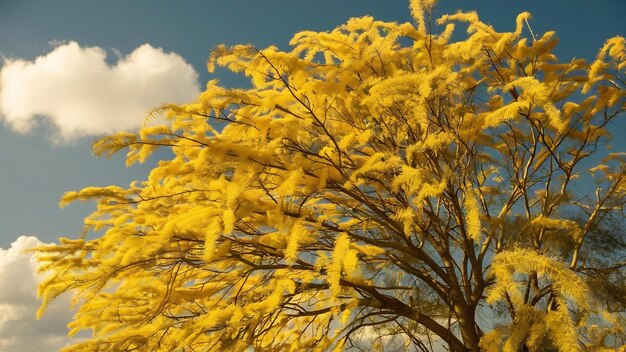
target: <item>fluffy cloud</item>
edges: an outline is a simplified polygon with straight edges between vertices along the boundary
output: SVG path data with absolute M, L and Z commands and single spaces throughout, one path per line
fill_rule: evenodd
M 22 236 L 12 243 L 9 249 L 0 249 L 0 351 L 26 352 L 35 351 L 48 352 L 57 351 L 70 341 L 66 336 L 68 331 L 67 324 L 72 316 L 68 297 L 63 296 L 51 303 L 41 320 L 36 320 L 35 315 L 40 303 L 36 295 L 38 282 L 42 279 L 36 272 L 36 262 L 32 255 L 24 252 L 25 249 L 41 244 L 38 238 Z
M 177 53 L 166 53 L 161 49 L 144 44 L 125 57 L 120 57 L 115 65 L 108 65 L 106 51 L 97 47 L 81 47 L 77 42 L 69 42 L 56 47 L 51 52 L 32 61 L 17 59 L 6 59 L 0 73 L 0 116 L 10 128 L 22 133 L 30 131 L 42 117 L 47 119 L 56 129 L 59 142 L 72 140 L 82 136 L 95 135 L 136 128 L 142 125 L 148 112 L 164 103 L 183 103 L 194 99 L 199 93 L 197 72 Z

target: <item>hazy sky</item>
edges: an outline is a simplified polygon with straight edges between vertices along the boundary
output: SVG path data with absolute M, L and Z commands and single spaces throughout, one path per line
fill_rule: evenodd
M 133 128 L 141 124 L 147 111 L 165 102 L 184 102 L 193 99 L 211 76 L 206 73 L 205 64 L 211 48 L 218 44 L 252 43 L 259 47 L 275 44 L 285 49 L 292 34 L 300 30 L 329 30 L 353 17 L 368 14 L 382 20 L 409 22 L 408 0 L 318 0 L 314 1 L 282 0 L 132 1 L 0 0 L 0 176 L 0 327 L 0 351 L 31 351 L 25 341 L 37 331 L 49 337 L 39 350 L 54 349 L 65 342 L 58 329 L 46 329 L 56 323 L 50 321 L 28 326 L 36 301 L 30 297 L 17 308 L 17 299 L 10 300 L 7 291 L 14 286 L 8 280 L 25 277 L 26 287 L 35 287 L 31 265 L 23 265 L 31 259 L 18 251 L 38 240 L 33 237 L 17 239 L 23 235 L 35 236 L 43 242 L 53 242 L 59 236 L 76 237 L 80 232 L 82 219 L 93 206 L 76 204 L 60 211 L 56 203 L 63 192 L 93 185 L 126 185 L 145 176 L 151 164 L 126 169 L 121 155 L 110 160 L 92 158 L 90 143 L 98 134 Z M 454 12 L 458 9 L 476 9 L 482 19 L 500 30 L 513 30 L 516 15 L 525 10 L 533 14 L 532 27 L 537 36 L 548 30 L 556 30 L 560 41 L 555 53 L 562 59 L 577 57 L 592 58 L 606 39 L 614 35 L 626 35 L 626 3 L 622 0 L 540 0 L 524 1 L 502 0 L 439 1 L 438 14 Z M 621 133 L 615 145 L 624 151 L 626 133 Z M 224 83 L 232 85 L 242 82 L 231 77 L 220 77 Z M 66 313 L 55 316 L 62 326 L 67 320 Z M 24 333 L 17 336 L 15 326 L 19 323 Z

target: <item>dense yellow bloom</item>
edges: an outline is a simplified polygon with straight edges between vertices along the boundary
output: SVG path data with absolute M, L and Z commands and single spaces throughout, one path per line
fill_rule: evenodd
M 387 344 L 406 350 L 425 348 L 434 338 L 454 351 L 518 351 L 524 346 L 533 352 L 549 347 L 560 351 L 605 350 L 624 344 L 623 301 L 614 297 L 624 268 L 614 259 L 624 235 L 606 227 L 622 221 L 626 190 L 624 153 L 601 154 L 610 134 L 607 128 L 624 110 L 624 38 L 609 39 L 591 65 L 582 60 L 560 61 L 551 53 L 556 41 L 553 32 L 525 38 L 528 13 L 519 14 L 512 32 L 499 32 L 481 21 L 475 12 L 446 15 L 435 22 L 446 27 L 439 33 L 429 23 L 434 0 L 411 0 L 410 9 L 415 23 L 389 23 L 366 17 L 353 19 L 329 32 L 299 32 L 291 39 L 291 51 L 242 45 L 216 47 L 207 64 L 211 72 L 218 66 L 249 77 L 251 88 L 229 89 L 212 80 L 196 101 L 180 106 L 164 105 L 165 125 L 105 137 L 93 145 L 94 154 L 109 156 L 126 148 L 128 164 L 142 163 L 160 148 L 170 150 L 145 180 L 128 186 L 90 187 L 63 195 L 60 204 L 95 199 L 98 209 L 85 220 L 85 236 L 37 249 L 42 269 L 51 274 L 41 286 L 42 307 L 63 292 L 74 293 L 77 310 L 70 333 L 92 329 L 94 336 L 64 351 L 327 351 L 353 348 L 382 349 Z M 467 38 L 452 41 L 456 21 L 468 24 Z M 591 182 L 597 183 L 589 194 L 583 194 Z

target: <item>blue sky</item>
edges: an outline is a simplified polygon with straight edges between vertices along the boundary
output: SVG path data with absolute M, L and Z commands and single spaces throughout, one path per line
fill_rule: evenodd
M 92 210 L 92 206 L 76 204 L 60 211 L 56 203 L 63 192 L 93 185 L 125 185 L 146 175 L 152 163 L 130 168 L 125 168 L 122 155 L 110 159 L 93 159 L 89 147 L 96 134 L 136 126 L 143 119 L 143 111 L 157 106 L 163 100 L 184 102 L 192 98 L 211 76 L 206 73 L 205 64 L 211 48 L 218 44 L 252 43 L 260 47 L 272 44 L 285 48 L 293 33 L 302 30 L 330 30 L 350 18 L 368 14 L 382 20 L 409 22 L 408 0 L 332 0 L 302 1 L 287 0 L 173 1 L 92 1 L 0 0 L 0 72 L 15 71 L 14 79 L 3 81 L 0 93 L 14 92 L 0 104 L 0 264 L 24 262 L 12 253 L 28 241 L 12 244 L 19 236 L 29 235 L 50 243 L 60 236 L 75 237 L 81 232 L 83 217 Z M 622 0 L 571 1 L 563 0 L 524 1 L 500 0 L 444 1 L 437 6 L 437 14 L 451 13 L 459 9 L 476 9 L 483 20 L 502 30 L 513 30 L 515 17 L 519 12 L 528 11 L 533 14 L 532 27 L 536 34 L 555 29 L 560 40 L 556 53 L 562 60 L 577 57 L 592 58 L 608 37 L 626 34 L 626 3 Z M 0 352 L 8 338 L 7 322 L 0 318 Z M 146 62 L 164 69 L 158 76 L 148 71 Z M 240 80 L 232 77 L 221 77 L 223 83 L 230 85 L 242 84 Z M 615 146 L 626 150 L 622 132 Z M 144 81 L 124 84 L 130 78 L 146 76 Z M 10 345 L 12 351 L 20 351 L 19 338 Z M 54 339 L 58 330 L 51 333 L 51 344 L 63 342 Z M 0 306 L 4 297 L 0 288 Z

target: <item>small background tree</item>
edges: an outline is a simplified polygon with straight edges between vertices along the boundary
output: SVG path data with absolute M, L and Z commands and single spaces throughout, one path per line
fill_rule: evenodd
M 290 51 L 241 45 L 215 48 L 209 61 L 209 71 L 217 65 L 250 78 L 251 88 L 230 90 L 211 80 L 197 101 L 183 106 L 164 106 L 168 124 L 106 137 L 93 145 L 95 155 L 109 155 L 128 148 L 127 164 L 145 161 L 156 149 L 166 148 L 173 154 L 153 169 L 147 180 L 122 187 L 89 188 L 65 194 L 60 205 L 79 200 L 97 200 L 97 210 L 85 220 L 86 230 L 101 233 L 98 238 L 61 239 L 61 244 L 37 248 L 39 259 L 51 276 L 41 286 L 42 308 L 60 293 L 73 291 L 79 308 L 70 328 L 93 330 L 93 337 L 66 350 L 103 351 L 160 350 L 203 351 L 373 349 L 396 348 L 426 351 L 442 345 L 453 351 L 599 350 L 624 344 L 623 320 L 625 153 L 606 151 L 612 122 L 624 111 L 624 37 L 610 38 L 591 65 L 580 59 L 559 62 L 551 51 L 557 43 L 553 33 L 523 36 L 528 13 L 519 14 L 513 32 L 498 32 L 471 13 L 446 15 L 436 21 L 444 30 L 435 34 L 430 2 L 411 1 L 415 24 L 379 22 L 370 17 L 356 18 L 330 32 L 300 32 L 293 37 Z M 457 22 L 468 25 L 468 37 L 454 42 L 451 38 Z

